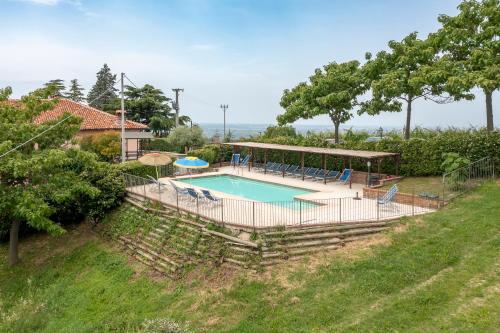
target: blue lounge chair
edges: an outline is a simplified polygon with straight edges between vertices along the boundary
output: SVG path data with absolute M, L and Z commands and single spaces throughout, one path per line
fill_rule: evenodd
M 339 175 L 338 182 L 345 184 L 348 182 L 351 176 L 351 169 L 344 169 L 344 170 L 340 176 Z
M 383 205 L 393 202 L 398 192 L 398 188 L 396 184 L 394 184 L 382 197 L 377 200 L 378 204 Z
M 233 154 L 231 158 L 230 166 L 231 164 L 231 166 L 235 166 L 239 165 L 240 161 L 240 154 Z
M 302 168 L 299 167 L 295 172 L 294 171 L 292 177 L 302 177 Z M 309 167 L 305 167 L 307 168 L 304 168 L 304 176 L 307 173 L 310 168 Z
M 287 164 L 281 164 L 277 169 L 272 172 L 274 172 L 280 174 L 282 174 L 284 170 L 285 170 L 291 165 Z
M 187 192 L 187 194 L 192 198 L 190 199 L 196 200 L 201 198 L 199 197 L 201 197 L 199 193 L 192 188 L 186 188 Z
M 288 175 L 295 175 L 295 172 L 301 168 L 297 165 L 291 165 L 286 171 L 285 169 L 285 174 Z
M 328 182 L 328 180 L 336 179 L 337 177 L 340 173 L 339 171 L 331 170 L 326 174 L 326 178 Z
M 178 187 L 176 184 L 171 181 L 168 182 L 172 185 L 172 186 L 176 192 L 177 193 L 183 195 L 189 195 L 187 189 Z
M 274 163 L 274 164 L 267 168 L 267 172 L 275 172 L 280 168 L 282 164 L 280 163 Z
M 313 176 L 314 180 L 323 180 L 326 176 L 326 175 L 329 171 L 330 170 L 320 169 L 319 169 L 317 173 Z
M 241 162 L 239 166 L 242 167 L 246 167 L 248 164 L 251 157 L 251 155 L 249 154 L 247 155 L 246 155 L 244 159 Z
M 305 172 L 304 177 L 307 178 L 312 178 L 316 175 L 319 170 L 318 168 L 310 168 Z
M 152 184 L 156 185 L 152 187 L 151 190 L 151 191 L 155 191 L 162 192 L 165 188 L 165 184 L 161 182 L 155 178 L 149 175 L 147 176 L 151 183 Z
M 218 198 L 213 195 L 210 191 L 206 190 L 201 190 L 202 194 L 203 194 L 205 199 L 209 202 L 213 204 L 217 204 L 221 203 L 221 199 Z

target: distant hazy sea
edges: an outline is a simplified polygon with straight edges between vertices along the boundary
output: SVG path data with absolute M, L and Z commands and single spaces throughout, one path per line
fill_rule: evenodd
M 226 131 L 230 130 L 234 138 L 238 138 L 252 136 L 257 136 L 264 133 L 269 124 L 255 124 L 233 123 L 230 124 L 226 124 Z M 314 132 L 329 131 L 333 131 L 333 125 L 292 125 L 298 133 L 306 134 L 309 131 Z M 223 131 L 223 123 L 199 123 L 198 125 L 203 129 L 205 136 L 210 138 L 216 134 L 222 135 Z M 355 130 L 366 130 L 371 132 L 377 131 L 379 127 L 348 126 L 341 127 L 341 130 L 345 130 L 352 127 Z M 393 127 L 384 127 L 384 130 L 393 130 Z

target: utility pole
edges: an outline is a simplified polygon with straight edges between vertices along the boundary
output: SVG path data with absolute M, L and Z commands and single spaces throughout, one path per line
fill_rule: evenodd
M 121 75 L 121 162 L 124 163 L 126 159 L 126 148 L 125 129 L 125 120 L 124 99 L 124 77 L 125 73 L 122 72 Z
M 174 108 L 176 112 L 175 119 L 175 127 L 177 128 L 179 125 L 179 92 L 183 92 L 185 90 L 182 88 L 175 88 L 171 90 L 175 92 L 175 101 Z
M 226 111 L 228 107 L 228 105 L 221 104 L 220 107 L 222 110 L 223 108 L 224 117 L 223 134 L 222 142 L 225 142 L 226 134 Z

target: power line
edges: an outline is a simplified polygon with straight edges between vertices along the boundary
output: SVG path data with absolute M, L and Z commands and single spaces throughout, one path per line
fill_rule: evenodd
M 68 116 L 64 118 L 55 124 L 24 142 L 18 145 L 4 153 L 0 155 L 0 158 L 2 158 L 22 147 L 49 131 L 58 126 L 73 116 L 74 115 L 68 115 Z M 114 86 L 111 86 L 105 91 L 97 97 L 91 101 L 87 103 L 90 104 L 102 97 L 105 93 L 109 92 L 109 90 L 114 89 Z M 121 78 L 119 82 L 123 81 L 121 80 Z
M 123 73 L 126 79 L 136 88 L 138 88 L 138 86 L 132 81 L 131 81 L 125 73 Z

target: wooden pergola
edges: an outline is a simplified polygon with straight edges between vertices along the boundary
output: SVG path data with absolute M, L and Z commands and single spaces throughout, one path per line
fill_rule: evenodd
M 326 174 L 327 157 L 330 156 L 341 157 L 349 160 L 349 169 L 352 169 L 352 158 L 358 158 L 369 162 L 377 161 L 378 172 L 380 175 L 380 165 L 383 159 L 388 158 L 393 158 L 396 165 L 396 175 L 399 175 L 399 169 L 400 157 L 399 153 L 371 151 L 353 150 L 332 148 L 310 147 L 276 144 L 253 142 L 230 142 L 222 144 L 234 147 L 247 148 L 251 150 L 251 160 L 248 164 L 249 171 L 253 166 L 255 154 L 255 149 L 260 149 L 264 150 L 264 172 L 267 173 L 267 156 L 269 150 L 282 151 L 282 163 L 285 163 L 285 152 L 296 152 L 300 154 L 301 167 L 302 173 L 302 179 L 304 180 L 305 176 L 304 157 L 305 154 L 320 154 L 322 157 L 322 164 Z M 349 185 L 351 188 L 352 182 L 352 177 L 350 177 Z M 326 185 L 326 177 L 324 177 L 324 182 Z M 285 171 L 283 171 L 283 178 L 285 175 Z

